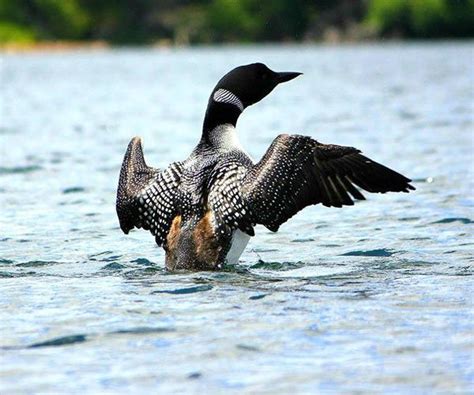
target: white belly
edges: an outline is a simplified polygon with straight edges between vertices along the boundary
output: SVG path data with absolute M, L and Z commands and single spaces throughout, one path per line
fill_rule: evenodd
M 227 264 L 233 265 L 237 263 L 250 238 L 250 236 L 243 232 L 238 229 L 234 233 L 232 237 L 232 242 L 231 247 L 225 258 Z

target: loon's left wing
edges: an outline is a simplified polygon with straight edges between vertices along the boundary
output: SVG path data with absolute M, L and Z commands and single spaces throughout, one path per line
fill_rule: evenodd
M 306 136 L 292 135 L 280 135 L 273 142 L 261 160 L 249 171 L 243 182 L 242 193 L 246 202 L 252 213 L 254 223 L 262 224 L 272 231 L 277 231 L 280 226 L 304 207 L 320 203 L 328 207 L 340 207 L 354 204 L 352 199 L 363 200 L 364 196 L 355 188 L 353 184 L 369 192 L 407 192 L 416 188 L 409 184 L 411 180 L 396 172 L 364 156 L 356 148 L 322 144 Z
M 140 138 L 134 137 L 129 144 L 122 165 L 117 192 L 116 207 L 121 229 L 126 234 L 135 227 L 149 230 L 155 237 L 157 244 L 161 246 L 165 241 L 174 217 L 179 213 L 177 209 L 180 192 L 179 187 L 181 175 L 180 163 L 173 163 L 166 169 L 161 171 L 146 165 L 144 158 Z

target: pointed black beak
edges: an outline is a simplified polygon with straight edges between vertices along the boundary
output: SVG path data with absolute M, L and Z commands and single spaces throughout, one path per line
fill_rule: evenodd
M 302 74 L 303 73 L 297 72 L 281 72 L 277 73 L 277 79 L 278 83 L 281 83 L 289 81 L 293 79 Z

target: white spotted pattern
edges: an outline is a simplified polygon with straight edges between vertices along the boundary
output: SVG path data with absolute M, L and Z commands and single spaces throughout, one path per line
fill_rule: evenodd
M 240 188 L 244 201 L 253 211 L 252 221 L 265 226 L 272 231 L 277 231 L 280 225 L 306 206 L 321 203 L 328 207 L 340 207 L 354 204 L 353 199 L 363 200 L 364 196 L 355 188 L 353 184 L 370 192 L 384 193 L 389 191 L 406 192 L 414 188 L 409 184 L 410 180 L 398 173 L 361 155 L 357 148 L 322 144 L 306 136 L 294 135 L 280 135 L 274 141 L 262 159 L 247 174 Z
M 147 186 L 142 189 L 136 198 L 135 203 L 138 210 L 138 220 L 137 227 L 142 227 L 149 230 L 154 235 L 158 245 L 162 245 L 165 240 L 172 221 L 178 212 L 177 204 L 179 200 L 179 188 L 181 168 L 179 163 L 172 163 L 168 168 L 164 170 Z
M 242 181 L 248 172 L 248 164 L 244 164 L 237 158 L 231 155 L 229 158 L 222 160 L 222 162 L 212 173 L 210 178 L 211 182 L 208 200 L 209 206 L 215 215 L 216 221 L 216 231 L 222 235 L 231 235 L 235 229 L 240 229 L 244 232 L 250 235 L 254 234 L 253 227 L 251 222 L 249 210 L 241 194 L 241 189 Z

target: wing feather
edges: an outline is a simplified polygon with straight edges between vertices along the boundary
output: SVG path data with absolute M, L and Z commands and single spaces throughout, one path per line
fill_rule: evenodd
M 210 208 L 214 213 L 216 220 L 217 228 L 217 232 L 229 235 L 237 228 L 253 237 L 254 233 L 252 224 L 250 220 L 250 213 L 246 206 L 242 196 L 240 186 L 242 181 L 248 170 L 238 159 L 232 158 L 224 161 L 219 166 L 215 168 L 211 175 L 210 180 L 208 202 Z
M 173 163 L 166 169 L 162 171 L 148 166 L 145 162 L 140 138 L 136 137 L 131 140 L 128 146 L 121 169 L 117 193 L 116 209 L 122 231 L 127 234 L 133 227 L 147 229 L 153 234 L 158 245 L 163 245 L 173 220 L 178 213 L 180 193 L 179 187 L 181 179 L 181 168 L 180 163 Z
M 395 192 L 408 192 L 415 189 L 410 183 L 410 179 L 364 156 L 357 148 L 322 144 L 306 136 L 292 135 L 280 135 L 273 142 L 261 160 L 251 168 L 243 181 L 242 192 L 245 201 L 253 214 L 253 222 L 262 224 L 271 230 L 276 231 L 280 225 L 306 206 L 320 203 L 328 207 L 340 207 L 354 204 L 354 200 L 365 200 L 364 196 L 355 186 L 370 192 L 378 193 Z

